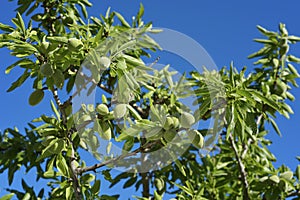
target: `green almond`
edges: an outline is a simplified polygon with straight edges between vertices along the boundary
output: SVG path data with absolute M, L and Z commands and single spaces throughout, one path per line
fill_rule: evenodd
M 188 137 L 194 146 L 198 148 L 202 148 L 204 144 L 204 139 L 200 132 L 199 132 L 196 130 L 189 130 L 187 133 Z
M 115 106 L 114 111 L 114 117 L 117 119 L 119 119 L 125 116 L 127 109 L 127 104 L 119 104 Z
M 173 121 L 173 124 L 174 128 L 178 128 L 180 125 L 179 119 L 175 117 L 171 117 Z
M 190 128 L 192 125 L 193 124 L 195 123 L 195 119 L 193 115 L 189 113 L 185 112 L 184 111 L 181 115 L 180 119 L 180 123 L 183 128 Z
M 99 104 L 98 106 L 97 104 L 96 110 L 99 114 L 103 116 L 103 115 L 107 115 L 109 113 L 109 109 L 108 109 L 107 105 L 103 104 Z
M 164 128 L 165 130 L 169 130 L 174 126 L 174 122 L 172 118 L 171 117 L 167 117 L 165 121 L 163 129 Z
M 106 57 L 107 56 L 103 56 L 98 60 L 99 64 L 98 62 L 100 69 L 105 70 L 110 66 L 111 62 L 110 58 Z
M 163 179 L 159 178 L 155 178 L 154 183 L 154 184 L 158 191 L 164 190 L 163 189 L 165 184 Z
M 285 172 L 280 174 L 280 177 L 287 180 L 291 180 L 293 177 L 293 172 L 289 171 L 287 171 Z

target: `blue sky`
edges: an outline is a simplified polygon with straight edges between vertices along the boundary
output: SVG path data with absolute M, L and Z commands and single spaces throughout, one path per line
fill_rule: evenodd
M 144 22 L 152 21 L 154 26 L 172 29 L 183 33 L 191 37 L 204 47 L 220 69 L 224 65 L 228 66 L 231 61 L 234 61 L 236 67 L 240 68 L 244 66 L 248 66 L 248 71 L 251 71 L 253 60 L 248 60 L 247 56 L 262 46 L 253 42 L 253 39 L 261 36 L 256 29 L 256 25 L 260 25 L 269 29 L 276 30 L 280 22 L 285 23 L 290 33 L 296 35 L 300 35 L 300 14 L 299 10 L 300 2 L 296 0 L 281 1 L 277 0 L 269 1 L 239 1 L 235 0 L 229 1 L 201 1 L 197 0 L 185 1 L 158 0 L 144 1 L 140 1 L 134 0 L 128 1 L 90 0 L 95 5 L 88 10 L 90 16 L 99 16 L 100 13 L 104 14 L 109 5 L 114 10 L 120 12 L 129 22 L 138 10 L 140 2 L 144 3 L 145 11 Z M 0 48 L 0 94 L 1 98 L 0 111 L 0 130 L 10 127 L 16 126 L 21 130 L 30 121 L 34 118 L 39 116 L 49 106 L 48 102 L 44 102 L 35 107 L 28 106 L 28 99 L 31 89 L 31 84 L 26 84 L 20 88 L 10 93 L 5 93 L 10 85 L 17 77 L 21 71 L 17 69 L 12 71 L 10 75 L 5 75 L 4 71 L 7 66 L 13 62 L 14 58 L 9 55 L 8 51 Z M 275 165 L 287 164 L 293 171 L 299 163 L 294 157 L 300 155 L 298 129 L 300 114 L 300 107 L 298 106 L 300 98 L 300 89 L 297 88 L 292 90 L 296 97 L 296 101 L 291 103 L 295 113 L 290 120 L 280 117 L 277 120 L 283 134 L 281 138 L 272 131 L 268 137 L 274 141 L 270 148 L 279 161 Z M 0 23 L 10 23 L 10 19 L 15 16 L 14 10 L 16 7 L 16 2 L 10 2 L 2 0 L 0 8 Z M 174 66 L 179 64 L 173 61 L 171 57 L 164 57 L 161 62 L 168 63 Z M 293 54 L 300 56 L 300 44 L 291 48 Z M 0 194 L 4 186 L 0 180 Z M 0 175 L 1 179 L 7 179 L 2 175 Z

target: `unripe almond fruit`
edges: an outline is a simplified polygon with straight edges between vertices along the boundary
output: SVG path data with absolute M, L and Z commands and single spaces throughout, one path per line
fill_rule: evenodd
M 98 60 L 99 64 L 98 62 L 100 69 L 105 70 L 110 66 L 111 62 L 110 58 L 106 57 L 107 56 L 103 56 Z
M 187 133 L 189 138 L 192 142 L 193 145 L 198 148 L 202 148 L 204 144 L 204 139 L 200 132 L 199 132 L 196 130 L 189 130 Z
M 171 117 L 173 121 L 173 124 L 174 128 L 178 128 L 180 125 L 178 118 L 174 117 Z
M 180 119 L 180 123 L 183 128 L 190 128 L 192 125 L 193 124 L 195 123 L 195 119 L 193 115 L 189 113 L 185 112 L 184 111 L 181 115 Z
M 167 117 L 165 121 L 163 129 L 164 128 L 166 130 L 171 130 L 169 129 L 173 128 L 174 124 L 174 122 L 172 118 L 171 117 Z
M 163 179 L 159 178 L 155 178 L 154 183 L 154 184 L 158 191 L 164 190 L 163 189 L 165 184 Z
M 115 106 L 114 111 L 114 117 L 117 119 L 119 119 L 125 116 L 127 109 L 127 104 L 119 104 Z
M 109 109 L 108 109 L 107 105 L 103 104 L 99 104 L 98 106 L 97 104 L 96 111 L 101 115 L 107 115 L 109 113 Z
M 291 180 L 293 177 L 293 172 L 289 171 L 287 171 L 285 172 L 280 174 L 280 177 L 287 180 Z

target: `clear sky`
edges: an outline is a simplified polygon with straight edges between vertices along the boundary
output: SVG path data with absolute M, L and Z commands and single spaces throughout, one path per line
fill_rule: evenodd
M 109 5 L 114 10 L 120 12 L 129 22 L 138 10 L 140 2 L 144 3 L 145 11 L 144 22 L 152 21 L 154 26 L 172 29 L 188 35 L 202 45 L 214 60 L 218 67 L 228 66 L 231 61 L 234 61 L 236 67 L 240 68 L 246 65 L 249 71 L 253 68 L 252 64 L 253 60 L 248 60 L 247 56 L 262 46 L 252 42 L 254 38 L 261 37 L 260 33 L 256 30 L 256 25 L 260 25 L 269 29 L 276 30 L 280 22 L 285 23 L 289 32 L 295 35 L 300 35 L 300 14 L 299 9 L 300 5 L 300 1 L 296 0 L 281 1 L 277 0 L 261 1 L 257 0 L 247 1 L 240 1 L 236 0 L 226 1 L 217 0 L 205 1 L 196 0 L 184 1 L 158 0 L 140 1 L 134 0 L 126 1 L 90 0 L 95 5 L 88 10 L 90 16 L 99 16 L 100 13 L 104 14 Z M 45 109 L 48 110 L 48 102 L 44 102 L 35 107 L 28 106 L 28 99 L 31 89 L 31 84 L 25 84 L 20 88 L 10 93 L 5 93 L 10 85 L 20 74 L 20 70 L 14 70 L 7 76 L 4 72 L 6 67 L 13 62 L 14 58 L 9 55 L 8 51 L 0 49 L 0 94 L 1 98 L 0 111 L 0 130 L 10 127 L 16 126 L 21 130 L 29 121 L 43 113 Z M 278 160 L 276 165 L 287 164 L 294 171 L 299 162 L 294 157 L 300 155 L 299 142 L 300 144 L 299 129 L 300 109 L 299 105 L 300 95 L 300 88 L 292 89 L 297 101 L 290 103 L 295 113 L 290 120 L 280 117 L 277 120 L 283 134 L 281 138 L 272 131 L 268 137 L 274 141 L 270 148 Z M 16 1 L 12 2 L 2 0 L 0 7 L 0 23 L 11 23 L 9 20 L 15 16 Z M 300 45 L 292 47 L 291 51 L 300 57 Z M 0 174 L 0 197 L 5 184 L 1 181 L 7 178 Z M 174 61 L 165 57 L 163 61 L 175 65 Z M 297 68 L 300 69 L 298 64 Z

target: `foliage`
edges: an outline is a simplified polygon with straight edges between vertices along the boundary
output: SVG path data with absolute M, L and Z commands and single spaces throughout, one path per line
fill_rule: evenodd
M 246 67 L 239 71 L 231 64 L 229 68 L 224 68 L 219 71 L 210 71 L 205 68 L 203 74 L 193 70 L 189 75 L 182 75 L 179 81 L 174 81 L 175 73 L 167 66 L 160 70 L 155 69 L 151 66 L 146 66 L 142 58 L 151 56 L 151 51 L 160 50 L 159 46 L 149 35 L 160 31 L 152 28 L 151 22 L 146 24 L 141 20 L 144 10 L 142 4 L 132 23 L 128 23 L 119 13 L 108 10 L 104 16 L 88 18 L 87 7 L 92 5 L 88 0 L 66 0 L 62 1 L 18 0 L 17 16 L 12 19 L 14 27 L 0 23 L 0 47 L 8 48 L 18 60 L 6 69 L 7 74 L 17 66 L 25 70 L 7 91 L 12 91 L 21 86 L 28 79 L 33 80 L 32 91 L 29 97 L 29 104 L 33 106 L 43 101 L 48 101 L 53 112 L 51 117 L 41 113 L 41 117 L 33 120 L 23 134 L 20 130 L 8 128 L 0 136 L 0 172 L 8 171 L 9 185 L 13 182 L 15 173 L 22 167 L 29 171 L 35 168 L 37 172 L 36 181 L 47 179 L 49 188 L 37 191 L 22 180 L 23 191 L 7 188 L 8 194 L 0 199 L 71 199 L 122 199 L 122 194 L 108 195 L 101 190 L 101 181 L 110 183 L 111 187 L 121 182 L 124 188 L 132 187 L 136 190 L 142 192 L 142 196 L 135 199 L 161 199 L 167 194 L 179 199 L 284 199 L 288 197 L 300 198 L 300 165 L 294 172 L 286 166 L 275 168 L 272 163 L 277 159 L 267 148 L 272 142 L 266 139 L 269 123 L 280 136 L 275 120 L 278 113 L 288 118 L 293 112 L 287 102 L 295 100 L 290 89 L 297 86 L 296 79 L 299 75 L 294 65 L 300 63 L 300 59 L 288 53 L 290 45 L 300 41 L 299 37 L 288 34 L 284 24 L 279 24 L 279 32 L 270 31 L 258 26 L 265 39 L 254 39 L 265 46 L 248 57 L 257 59 L 255 69 L 246 75 Z M 163 167 L 142 162 L 132 167 L 138 157 L 145 160 L 144 153 L 155 151 L 168 146 L 182 150 L 182 143 L 175 142 L 179 137 L 191 142 L 181 155 L 168 164 L 169 160 L 162 161 Z M 72 110 L 72 102 L 86 89 L 90 95 L 95 88 L 102 89 L 102 98 L 97 100 L 96 104 L 83 105 L 77 110 Z M 91 152 L 100 162 L 87 167 L 80 153 L 84 150 Z M 194 104 L 198 107 L 194 112 L 181 102 L 193 95 L 197 96 Z M 110 168 L 115 166 L 124 167 L 131 170 L 121 172 L 113 178 Z M 198 122 L 213 120 L 214 124 L 212 128 L 194 127 Z M 110 153 L 112 144 L 121 146 L 123 150 L 119 156 Z M 217 143 L 206 157 L 201 156 L 201 150 L 210 147 L 216 139 Z M 106 145 L 107 154 L 98 153 L 99 144 Z M 44 99 L 46 93 L 52 93 L 52 100 Z M 25 24 L 24 15 L 29 16 L 29 22 Z M 149 167 L 149 172 L 140 170 Z M 84 70 L 89 71 L 91 75 L 86 75 Z M 100 171 L 103 177 L 96 176 Z

